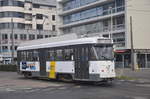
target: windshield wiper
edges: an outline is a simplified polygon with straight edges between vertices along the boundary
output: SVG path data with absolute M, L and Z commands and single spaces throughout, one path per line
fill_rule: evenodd
M 107 60 L 111 60 L 110 59 L 102 55 L 100 56 Z
M 92 47 L 93 50 L 96 57 L 97 60 L 98 58 L 98 56 L 96 51 L 94 47 Z
M 105 56 L 102 55 L 100 56 L 107 60 L 113 60 L 113 58 L 109 58 Z

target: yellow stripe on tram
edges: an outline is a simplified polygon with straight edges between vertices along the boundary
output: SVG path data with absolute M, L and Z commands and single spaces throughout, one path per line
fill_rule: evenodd
M 56 74 L 55 71 L 56 73 L 55 67 L 56 69 L 56 62 L 55 61 L 51 61 L 50 63 L 50 67 L 49 78 L 55 79 L 56 78 Z

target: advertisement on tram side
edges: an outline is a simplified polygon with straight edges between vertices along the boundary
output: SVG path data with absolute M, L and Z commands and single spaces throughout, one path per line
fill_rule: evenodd
M 24 61 L 20 62 L 20 70 L 23 71 L 39 71 L 40 69 L 39 62 L 29 62 Z

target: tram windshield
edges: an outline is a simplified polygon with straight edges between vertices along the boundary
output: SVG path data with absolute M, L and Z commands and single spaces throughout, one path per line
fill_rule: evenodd
M 113 45 L 101 45 L 99 46 L 93 46 L 92 49 L 92 59 L 101 60 L 113 60 L 114 56 L 113 58 Z

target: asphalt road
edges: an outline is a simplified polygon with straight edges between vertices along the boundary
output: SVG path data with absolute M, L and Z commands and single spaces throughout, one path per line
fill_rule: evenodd
M 52 81 L 35 79 L 26 79 L 20 76 L 15 73 L 11 72 L 0 72 L 0 99 L 150 99 L 150 83 L 137 82 L 119 81 L 114 81 L 114 83 L 112 86 L 108 85 L 100 84 L 102 85 L 94 85 L 90 83 L 68 83 L 56 81 Z

